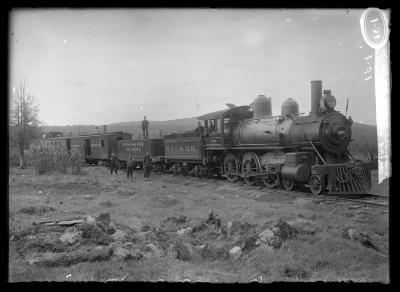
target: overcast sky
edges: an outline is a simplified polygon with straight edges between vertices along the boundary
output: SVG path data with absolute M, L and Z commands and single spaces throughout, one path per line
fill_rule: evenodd
M 323 80 L 323 89 L 330 89 L 337 100 L 337 110 L 344 112 L 347 98 L 349 98 L 349 113 L 355 121 L 361 121 L 368 124 L 376 124 L 374 86 L 373 74 L 367 72 L 369 66 L 373 65 L 374 51 L 363 41 L 359 21 L 362 10 L 332 10 L 200 9 L 49 9 L 20 10 L 11 11 L 10 34 L 10 89 L 25 78 L 28 91 L 35 95 L 40 106 L 40 119 L 48 125 L 97 124 L 141 120 L 145 114 L 149 120 L 165 120 L 197 116 L 225 108 L 225 102 L 240 105 L 250 104 L 260 93 L 272 97 L 273 114 L 280 114 L 280 106 L 285 99 L 291 97 L 298 101 L 301 112 L 310 112 L 310 80 Z

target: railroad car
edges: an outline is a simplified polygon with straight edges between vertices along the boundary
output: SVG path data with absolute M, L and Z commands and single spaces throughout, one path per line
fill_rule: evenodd
M 132 138 L 132 134 L 119 131 L 120 132 L 101 133 L 85 135 L 62 137 L 53 137 L 40 139 L 39 143 L 48 147 L 52 147 L 57 146 L 62 147 L 66 147 L 67 151 L 75 150 L 80 152 L 82 156 L 88 164 L 97 164 L 101 162 L 107 165 L 112 152 L 117 152 L 117 142 L 121 140 L 127 140 Z
M 117 151 L 118 159 L 125 164 L 127 161 L 130 154 L 132 155 L 133 161 L 135 161 L 135 167 L 143 168 L 143 159 L 148 151 L 152 160 L 152 165 L 162 167 L 164 164 L 165 151 L 163 139 L 132 139 L 130 140 L 119 140 L 117 143 Z
M 269 188 L 275 188 L 281 185 L 288 190 L 292 190 L 297 185 L 308 186 L 312 193 L 318 195 L 326 191 L 330 194 L 367 194 L 371 187 L 371 177 L 369 168 L 364 162 L 354 159 L 348 149 L 348 145 L 351 141 L 351 130 L 352 120 L 335 110 L 336 100 L 329 90 L 324 90 L 322 95 L 322 80 L 311 81 L 311 110 L 308 115 L 300 114 L 297 102 L 292 99 L 288 99 L 283 103 L 280 115 L 273 116 L 271 110 L 271 98 L 261 95 L 256 98 L 251 105 L 237 107 L 233 105 L 228 109 L 200 116 L 199 119 L 206 127 L 213 122 L 213 130 L 208 136 L 201 138 L 194 135 L 190 137 L 170 136 L 165 136 L 166 154 L 166 160 L 175 162 L 174 167 L 184 173 L 193 171 L 197 168 L 210 175 L 222 173 L 228 180 L 235 181 L 241 178 L 250 185 L 260 182 Z
M 83 148 L 85 160 L 90 164 L 97 164 L 100 162 L 107 164 L 112 153 L 113 152 L 117 152 L 117 142 L 121 140 L 126 140 L 132 138 L 132 134 L 120 132 L 111 132 L 109 133 L 105 133 L 79 136 L 79 145 L 82 145 L 82 139 L 83 141 Z
M 42 139 L 38 139 L 37 138 L 36 143 L 45 147 L 52 148 L 64 147 L 68 150 L 66 151 L 70 151 L 71 147 L 70 141 L 68 140 L 64 137 L 49 137 L 47 138 Z

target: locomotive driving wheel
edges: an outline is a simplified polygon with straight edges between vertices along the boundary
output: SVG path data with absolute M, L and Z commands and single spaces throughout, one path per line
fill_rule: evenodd
M 267 174 L 269 175 L 265 178 L 261 179 L 261 181 L 266 187 L 271 189 L 276 187 L 280 185 L 281 182 L 279 173 L 275 173 L 277 174 Z
M 245 183 L 249 185 L 254 185 L 259 180 L 255 177 L 249 175 L 253 174 L 260 173 L 261 169 L 260 163 L 258 158 L 256 154 L 251 152 L 252 153 L 246 153 L 243 158 L 242 163 L 242 172 Z
M 292 191 L 294 188 L 294 181 L 285 179 L 283 179 L 282 182 L 284 189 L 288 191 Z
M 324 177 L 321 175 L 312 175 L 309 180 L 309 187 L 311 191 L 314 195 L 321 195 L 325 189 L 326 186 Z
M 239 163 L 235 155 L 231 153 L 228 153 L 225 157 L 223 165 L 223 169 L 225 174 L 225 176 L 229 181 L 233 182 L 239 179 L 237 175 L 233 175 L 230 173 L 238 173 L 239 167 Z

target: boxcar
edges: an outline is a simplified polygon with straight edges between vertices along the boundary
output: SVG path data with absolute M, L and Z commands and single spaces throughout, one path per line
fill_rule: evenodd
M 112 152 L 117 152 L 117 142 L 120 140 L 124 140 L 131 139 L 132 134 L 128 133 L 118 132 L 112 132 L 108 133 L 103 133 L 87 135 L 78 136 L 70 138 L 71 149 L 79 150 L 85 159 L 87 163 L 97 163 L 101 161 L 107 162 L 110 157 Z
M 164 163 L 164 155 L 165 155 L 163 139 L 136 139 L 134 140 L 122 140 L 118 141 L 117 146 L 118 157 L 120 161 L 126 162 L 128 160 L 129 154 L 132 154 L 133 159 L 136 163 L 136 165 L 142 166 L 144 157 L 144 156 L 148 151 L 152 159 L 152 162 L 157 163 Z
M 66 148 L 69 152 L 71 148 L 70 140 L 68 138 L 64 137 L 50 137 L 52 138 L 39 139 L 37 140 L 39 144 L 45 147 L 52 148 Z

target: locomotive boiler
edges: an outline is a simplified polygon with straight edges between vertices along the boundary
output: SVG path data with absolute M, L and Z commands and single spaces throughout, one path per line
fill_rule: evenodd
M 338 157 L 345 153 L 351 140 L 351 128 L 352 120 L 347 118 L 342 114 L 334 110 L 336 102 L 330 90 L 324 90 L 324 96 L 320 95 L 322 81 L 312 81 L 312 110 L 309 115 L 305 116 L 299 115 L 297 102 L 289 98 L 283 103 L 280 116 L 271 116 L 271 99 L 261 95 L 252 103 L 253 113 L 253 118 L 238 122 L 232 127 L 232 147 L 243 146 L 255 147 L 260 146 L 310 146 L 310 142 L 319 145 L 323 153 L 335 155 Z

